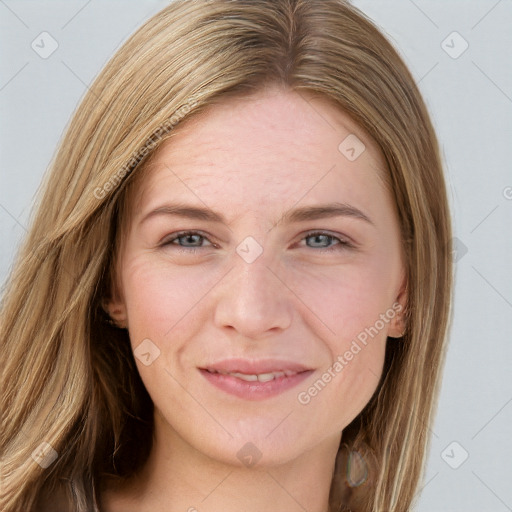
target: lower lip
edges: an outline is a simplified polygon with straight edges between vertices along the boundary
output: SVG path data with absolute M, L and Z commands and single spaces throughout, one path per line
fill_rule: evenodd
M 246 381 L 230 375 L 217 373 L 212 373 L 203 369 L 199 369 L 203 376 L 212 384 L 225 392 L 246 400 L 262 400 L 276 396 L 294 387 L 303 381 L 313 373 L 313 370 L 304 371 L 293 375 L 280 377 L 267 382 L 251 381 Z

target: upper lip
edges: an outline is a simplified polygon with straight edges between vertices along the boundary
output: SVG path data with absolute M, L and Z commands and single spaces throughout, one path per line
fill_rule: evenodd
M 201 369 L 230 373 L 240 373 L 250 375 L 254 375 L 288 371 L 295 373 L 307 371 L 312 369 L 302 364 L 285 360 L 274 359 L 260 360 L 251 360 L 238 358 L 224 360 L 203 366 Z

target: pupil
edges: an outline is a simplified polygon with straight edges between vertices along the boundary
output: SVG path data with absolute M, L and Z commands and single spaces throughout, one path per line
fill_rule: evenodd
M 324 242 L 328 241 L 328 239 L 327 235 L 315 235 L 314 237 L 315 243 L 322 244 L 322 238 Z

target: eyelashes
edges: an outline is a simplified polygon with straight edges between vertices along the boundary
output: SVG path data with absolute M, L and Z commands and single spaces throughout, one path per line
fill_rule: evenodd
M 313 231 L 306 234 L 303 238 L 304 239 L 315 237 L 323 237 L 329 240 L 338 242 L 328 247 L 320 247 L 320 249 L 329 251 L 332 250 L 340 250 L 346 248 L 352 248 L 353 246 L 346 240 L 338 237 L 327 232 L 321 231 Z M 306 246 L 310 248 L 316 248 L 314 247 Z
M 200 243 L 204 240 L 208 241 L 213 248 L 218 247 L 218 245 L 211 243 L 206 235 L 199 231 L 188 230 L 175 233 L 166 238 L 161 244 L 162 247 L 175 249 L 183 253 L 195 254 L 209 246 L 193 245 L 189 246 L 174 242 L 185 240 L 185 243 Z M 329 252 L 346 250 L 354 247 L 353 244 L 341 237 L 336 236 L 329 232 L 316 230 L 306 233 L 300 241 L 315 238 L 314 243 L 318 243 L 322 244 L 322 241 L 328 243 L 328 247 L 322 246 L 314 246 L 308 245 L 302 246 L 318 252 Z

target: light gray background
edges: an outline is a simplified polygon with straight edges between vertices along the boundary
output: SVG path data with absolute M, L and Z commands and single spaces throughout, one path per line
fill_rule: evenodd
M 424 486 L 416 511 L 422 512 L 512 511 L 512 439 L 512 382 L 510 370 L 512 359 L 512 277 L 510 258 L 512 251 L 512 66 L 512 1 L 356 0 L 355 4 L 376 21 L 400 51 L 415 76 L 429 106 L 442 146 L 458 248 L 454 313 L 451 338 L 438 414 L 432 429 L 432 443 Z M 18 245 L 25 232 L 33 197 L 70 117 L 91 81 L 118 47 L 143 21 L 166 5 L 168 1 L 30 1 L 0 0 L 0 236 L 0 284 L 5 280 Z M 40 34 L 46 30 L 58 43 L 57 51 L 44 59 L 30 47 L 33 41 L 42 46 Z M 467 41 L 469 47 L 460 55 Z

